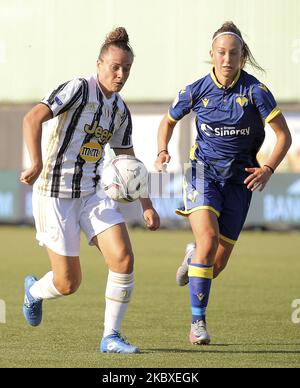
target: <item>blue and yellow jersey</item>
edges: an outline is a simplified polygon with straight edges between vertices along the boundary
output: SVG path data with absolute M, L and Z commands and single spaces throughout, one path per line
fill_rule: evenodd
M 264 140 L 265 134 L 264 125 L 281 113 L 271 92 L 259 81 L 253 76 L 242 70 L 237 75 L 230 87 L 224 88 L 217 80 L 213 70 L 209 74 L 180 91 L 169 111 L 169 117 L 172 121 L 176 122 L 192 111 L 196 114 L 196 121 L 197 135 L 195 144 L 191 151 L 191 160 L 201 161 L 204 165 L 206 175 L 218 181 L 231 181 L 237 183 L 242 183 L 248 174 L 245 171 L 245 167 L 258 167 L 256 156 Z

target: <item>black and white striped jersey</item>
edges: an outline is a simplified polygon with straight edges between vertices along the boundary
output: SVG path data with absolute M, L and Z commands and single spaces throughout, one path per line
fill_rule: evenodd
M 96 75 L 86 78 L 77 78 L 61 85 L 44 98 L 41 102 L 49 107 L 56 118 L 55 123 L 49 130 L 42 130 L 47 139 L 43 143 L 43 170 L 35 186 L 40 195 L 64 198 L 78 198 L 95 192 L 97 184 L 100 178 L 105 146 L 108 142 L 111 148 L 132 148 L 132 122 L 130 113 L 126 105 L 118 93 L 114 93 L 111 98 L 107 99 L 101 90 Z

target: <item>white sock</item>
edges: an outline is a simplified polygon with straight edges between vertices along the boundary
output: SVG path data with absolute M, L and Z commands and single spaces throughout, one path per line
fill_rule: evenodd
M 105 315 L 104 324 L 104 337 L 114 333 L 114 331 L 120 332 L 121 324 L 127 310 L 131 297 L 132 291 L 134 287 L 134 274 L 121 274 L 113 272 L 109 270 L 106 291 L 105 295 L 106 301 Z
M 53 272 L 51 271 L 46 274 L 39 280 L 33 284 L 29 290 L 30 294 L 32 295 L 34 299 L 39 300 L 50 299 L 54 299 L 63 296 L 55 287 L 53 283 Z

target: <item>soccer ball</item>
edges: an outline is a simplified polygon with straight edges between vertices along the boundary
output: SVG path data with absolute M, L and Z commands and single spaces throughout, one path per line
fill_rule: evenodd
M 108 161 L 110 162 L 104 167 L 101 178 L 101 186 L 108 197 L 118 202 L 125 203 L 132 202 L 141 197 L 146 197 L 148 190 L 148 172 L 144 164 L 140 160 L 133 156 L 127 155 L 120 155 Z

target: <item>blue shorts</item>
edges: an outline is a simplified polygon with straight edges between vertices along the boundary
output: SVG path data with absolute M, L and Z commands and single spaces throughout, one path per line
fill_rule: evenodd
M 218 218 L 220 234 L 220 238 L 232 244 L 236 242 L 245 222 L 250 205 L 252 196 L 252 192 L 244 185 L 227 182 L 220 182 L 207 177 L 201 164 L 193 161 L 185 173 L 183 185 L 183 198 L 184 206 L 176 211 L 177 215 L 187 216 L 193 212 L 202 209 L 210 210 L 216 214 Z

